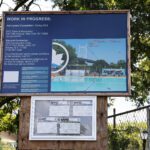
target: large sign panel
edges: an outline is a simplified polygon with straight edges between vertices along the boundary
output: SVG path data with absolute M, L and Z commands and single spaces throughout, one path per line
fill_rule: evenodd
M 16 12 L 8 12 L 4 13 L 3 21 L 2 60 L 2 77 L 1 94 L 7 94 L 16 93 L 20 95 L 24 93 L 32 94 L 41 93 L 96 93 L 97 96 L 106 93 L 112 95 L 128 95 L 130 92 L 129 43 L 128 35 L 129 33 L 129 11 L 103 11 L 105 12 L 97 11 L 92 11 L 90 12 L 50 12 L 44 13 L 34 12 L 30 13 Z
M 86 96 L 82 97 L 78 96 L 70 97 L 62 97 L 57 96 L 53 97 L 43 96 L 35 96 L 31 98 L 30 129 L 30 140 L 96 140 L 96 96 Z

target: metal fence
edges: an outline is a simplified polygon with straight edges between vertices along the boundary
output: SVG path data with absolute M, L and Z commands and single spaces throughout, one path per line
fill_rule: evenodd
M 142 150 L 145 145 L 144 140 L 142 140 L 141 136 L 140 136 L 143 131 L 147 131 L 149 133 L 149 119 L 150 105 L 144 107 L 142 107 L 128 111 L 121 113 L 116 114 L 115 108 L 113 111 L 113 115 L 109 116 L 108 115 L 108 120 L 109 138 L 109 149 L 112 150 Z M 149 143 L 150 140 L 148 139 L 146 144 L 147 150 L 150 144 Z M 150 148 L 148 149 L 150 150 Z

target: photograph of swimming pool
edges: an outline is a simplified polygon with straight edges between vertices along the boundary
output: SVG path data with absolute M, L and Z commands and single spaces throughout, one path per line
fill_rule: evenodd
M 52 91 L 86 91 L 98 91 L 126 91 L 126 78 L 105 78 L 101 77 L 97 78 L 87 77 L 57 77 L 52 80 Z
M 127 48 L 126 44 L 127 42 L 125 38 L 114 39 L 53 39 L 52 44 L 53 45 L 52 50 L 51 76 L 51 91 L 54 92 L 121 92 L 127 92 Z

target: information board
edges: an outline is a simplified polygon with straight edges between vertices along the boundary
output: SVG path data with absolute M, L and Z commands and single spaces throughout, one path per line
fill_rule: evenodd
M 2 65 L 1 94 L 11 94 L 15 93 L 20 94 L 27 94 L 31 95 L 39 93 L 94 93 L 97 95 L 105 94 L 109 95 L 126 95 L 130 94 L 130 71 L 129 62 L 130 58 L 129 49 L 129 11 L 86 11 L 80 12 L 76 11 L 74 12 L 6 12 L 3 14 L 2 61 Z
M 96 96 L 72 96 L 74 97 L 67 96 L 63 97 L 55 96 L 35 96 L 31 97 L 31 103 L 30 124 L 30 140 L 96 140 Z

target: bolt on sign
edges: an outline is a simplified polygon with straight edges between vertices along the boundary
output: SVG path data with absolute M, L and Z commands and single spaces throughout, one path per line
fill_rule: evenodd
M 66 94 L 71 93 L 79 93 L 77 94 L 87 93 L 93 95 L 119 95 L 124 96 L 130 94 L 130 62 L 129 39 L 129 11 L 125 10 L 123 11 L 86 11 L 56 12 L 3 12 L 3 19 L 2 42 L 2 69 L 1 88 L 0 95 L 33 95 L 38 93 L 39 95 L 50 94 L 48 95 L 60 93 Z

